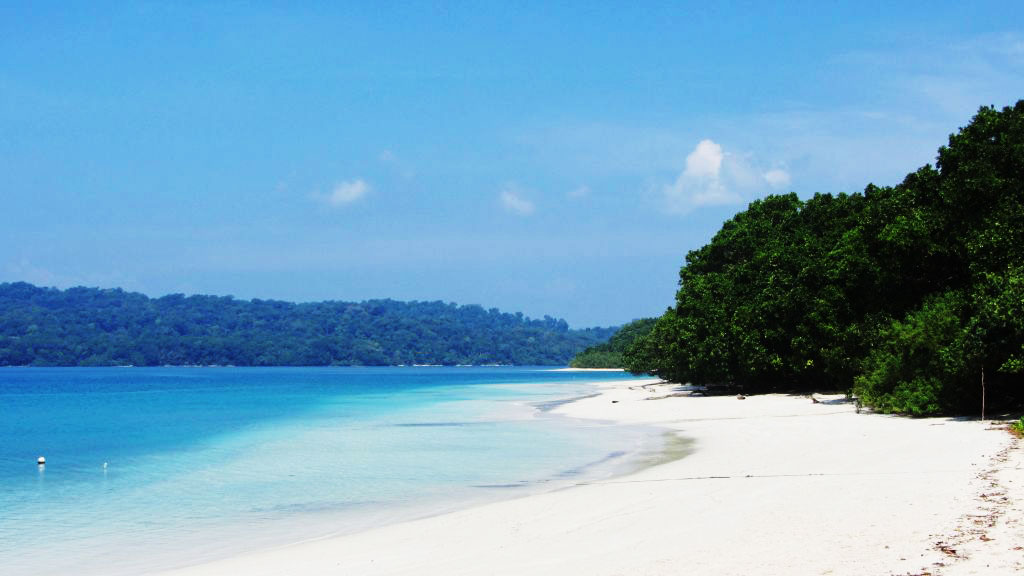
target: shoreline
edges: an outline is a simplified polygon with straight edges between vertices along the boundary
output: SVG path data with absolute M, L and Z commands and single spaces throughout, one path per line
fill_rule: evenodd
M 634 380 L 596 383 L 600 394 L 552 407 L 554 414 L 626 425 L 656 425 L 677 436 L 684 458 L 654 463 L 633 473 L 354 533 L 308 541 L 165 572 L 169 575 L 327 573 L 390 574 L 675 574 L 683 572 L 719 574 L 924 574 L 1008 573 L 1024 566 L 1024 554 L 1009 543 L 1024 540 L 1021 516 L 1024 459 L 1019 441 L 991 423 L 958 419 L 912 419 L 855 412 L 841 397 L 820 397 L 821 403 L 794 396 L 706 397 L 680 395 L 677 385 Z M 986 526 L 974 522 L 983 511 Z
M 585 368 L 565 367 L 548 370 L 552 372 L 620 372 L 625 373 L 625 369 L 619 368 Z

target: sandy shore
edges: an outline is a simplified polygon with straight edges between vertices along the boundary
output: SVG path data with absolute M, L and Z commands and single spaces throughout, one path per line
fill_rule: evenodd
M 625 370 L 620 368 L 582 368 L 566 367 L 564 368 L 552 369 L 551 372 L 625 372 Z
M 1024 568 L 1024 460 L 1019 441 L 989 423 L 943 419 L 911 419 L 862 414 L 838 397 L 815 403 L 808 398 L 777 395 L 747 397 L 682 397 L 671 385 L 641 385 L 630 381 L 602 384 L 602 394 L 561 406 L 556 411 L 569 416 L 664 426 L 691 442 L 691 455 L 626 476 L 347 535 L 296 544 L 174 571 L 173 575 L 269 574 L 508 574 L 611 575 L 658 574 L 1009 574 Z

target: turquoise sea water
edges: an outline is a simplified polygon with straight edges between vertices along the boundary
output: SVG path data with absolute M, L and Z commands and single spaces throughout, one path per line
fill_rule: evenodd
M 342 533 L 496 499 L 527 494 L 625 470 L 659 448 L 660 437 L 653 432 L 553 416 L 544 409 L 559 400 L 591 394 L 595 380 L 630 378 L 622 373 L 574 373 L 525 368 L 401 368 L 16 368 L 0 369 L 0 565 L 4 574 L 135 574 L 335 533 Z M 46 466 L 35 464 L 38 456 L 46 456 Z

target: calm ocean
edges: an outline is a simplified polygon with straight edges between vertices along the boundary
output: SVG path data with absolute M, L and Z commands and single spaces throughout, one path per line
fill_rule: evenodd
M 554 416 L 544 408 L 564 399 L 591 394 L 594 381 L 630 378 L 622 373 L 556 372 L 541 368 L 401 368 L 0 368 L 0 565 L 4 574 L 135 574 L 330 534 L 342 533 L 488 501 L 544 490 L 628 470 L 661 446 L 658 433 Z M 38 456 L 46 456 L 46 466 L 36 466 Z

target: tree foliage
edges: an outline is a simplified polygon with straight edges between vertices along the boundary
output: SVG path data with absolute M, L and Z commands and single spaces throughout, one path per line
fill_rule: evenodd
M 676 302 L 657 322 L 650 334 L 630 347 L 623 356 L 627 367 L 634 372 L 652 372 L 675 381 L 731 386 L 750 391 L 848 389 L 882 411 L 918 414 L 977 411 L 981 402 L 981 374 L 984 369 L 989 406 L 1021 405 L 1024 397 L 1024 103 L 998 110 L 986 106 L 939 151 L 936 167 L 924 166 L 891 188 L 869 185 L 862 194 L 818 194 L 804 202 L 794 194 L 764 197 L 725 223 L 709 244 L 689 253 L 681 270 Z
M 439 302 L 401 302 L 381 299 L 357 303 L 342 302 L 296 303 L 262 300 L 242 301 L 228 297 L 171 295 L 154 299 L 116 289 L 72 288 L 64 291 L 22 283 L 0 284 L 0 365 L 240 365 L 328 365 L 471 364 L 563 365 L 584 347 L 606 340 L 615 330 L 609 327 L 571 331 L 565 321 L 547 317 L 537 320 L 484 308 Z
M 607 342 L 590 347 L 575 356 L 569 365 L 576 368 L 620 368 L 624 367 L 622 355 L 625 351 L 635 340 L 648 334 L 654 326 L 657 319 L 653 318 L 646 318 L 635 320 L 621 327 Z

